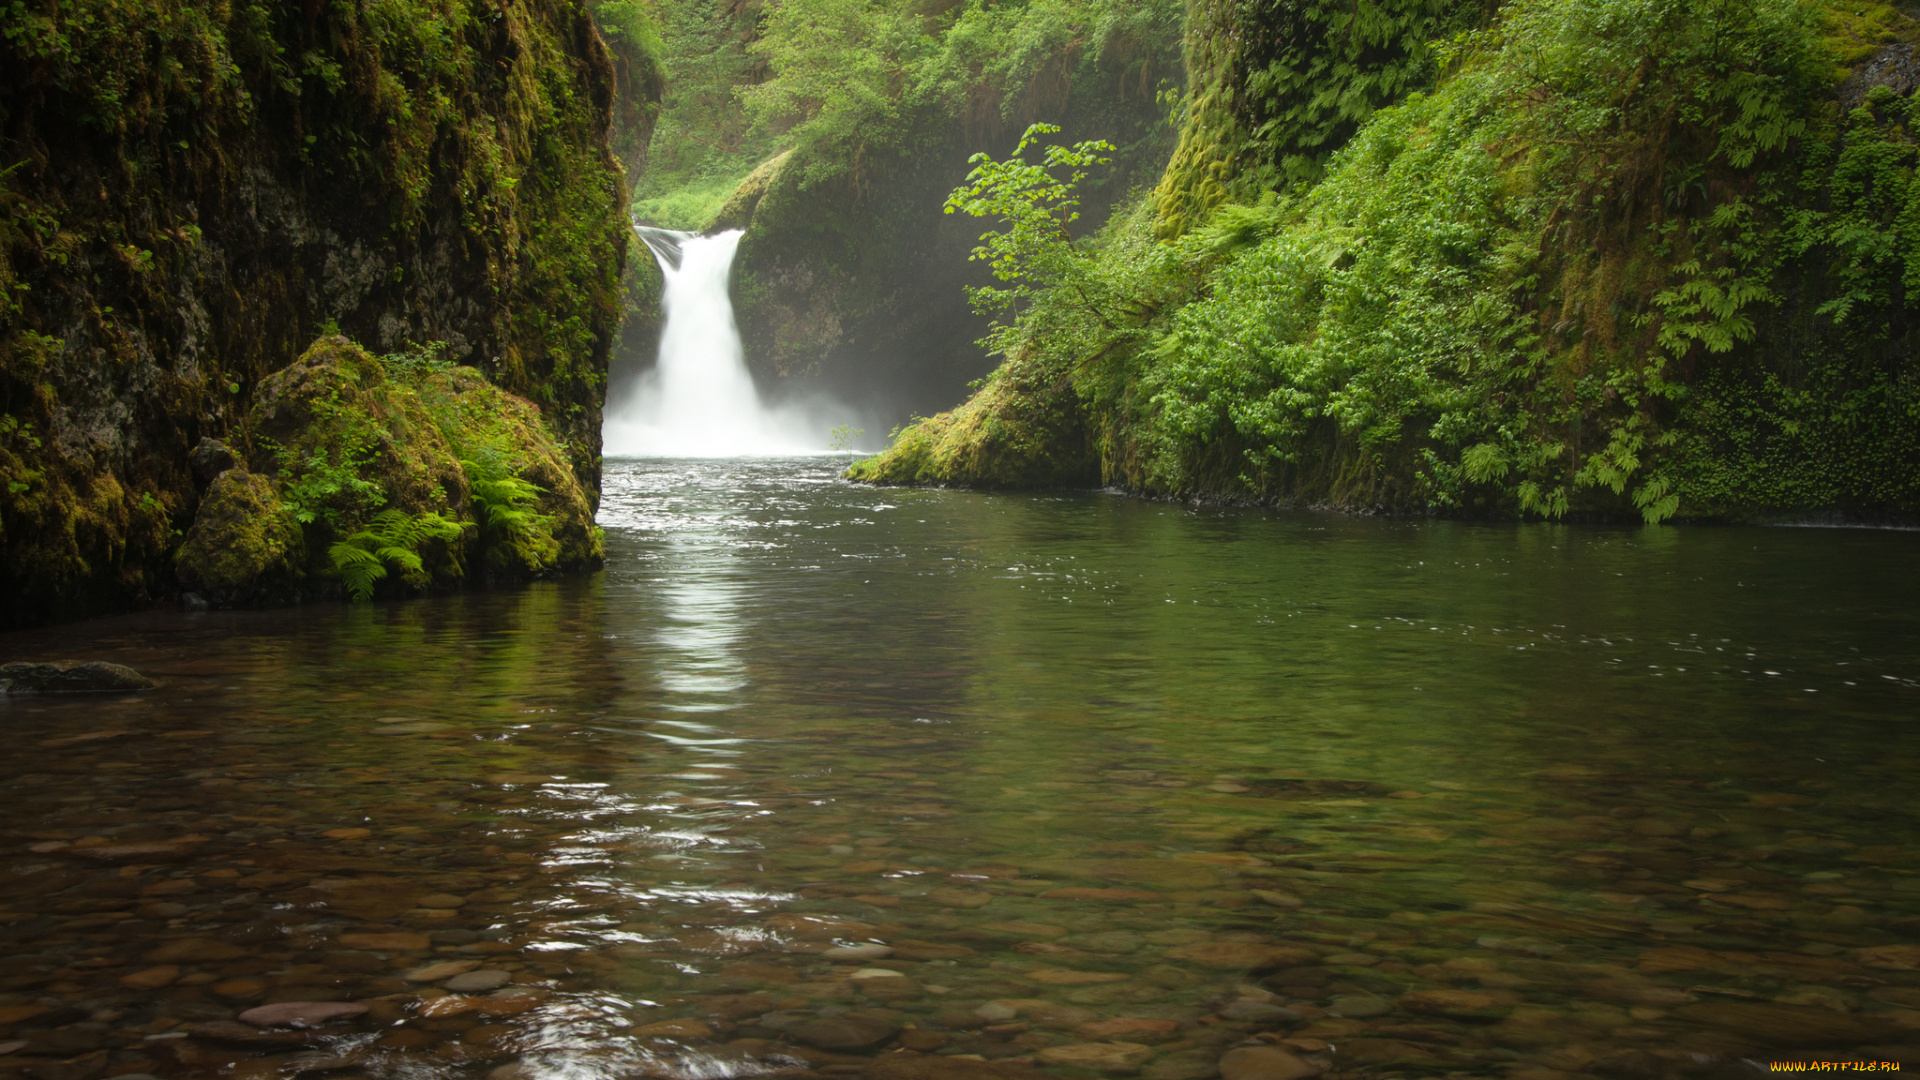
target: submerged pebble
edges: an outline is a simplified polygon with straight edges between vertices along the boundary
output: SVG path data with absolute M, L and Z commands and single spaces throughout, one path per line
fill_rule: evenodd
M 674 1080 L 788 1070 L 873 1080 L 1016 1080 L 1037 1075 L 1256 1080 L 1397 1070 L 1555 1080 L 1736 1068 L 1738 1057 L 1872 1051 L 1885 1060 L 1920 1059 L 1920 890 L 1911 871 L 1901 734 L 1830 773 L 1810 766 L 1822 739 L 1773 717 L 1767 739 L 1687 742 L 1683 709 L 1641 714 L 1544 641 L 1499 663 L 1542 665 L 1614 712 L 1535 709 L 1511 724 L 1497 693 L 1416 713 L 1311 689 L 1343 664 L 1282 684 L 1269 654 L 1203 694 L 1161 692 L 1212 662 L 1176 632 L 1155 640 L 1186 667 L 1061 647 L 1106 686 L 1032 683 L 1008 657 L 942 668 L 947 632 L 899 612 L 903 653 L 864 637 L 874 656 L 816 653 L 796 635 L 740 664 L 646 669 L 712 688 L 749 671 L 751 691 L 683 691 L 632 678 L 636 655 L 681 657 L 659 632 L 669 594 L 693 623 L 733 603 L 757 614 L 728 633 L 776 633 L 777 619 L 686 567 L 620 599 L 645 625 L 607 622 L 609 598 L 567 583 L 384 610 L 369 623 L 258 613 L 259 635 L 205 640 L 152 666 L 170 685 L 134 699 L 15 699 L 7 720 L 35 749 L 0 764 L 10 798 L 0 837 L 0 1060 L 40 1080 L 109 1080 L 116 1075 L 551 1077 L 556 1070 Z M 1505 645 L 1464 635 L 1450 662 L 1478 664 Z M 878 618 L 855 604 L 809 606 L 807 619 Z M 728 574 L 770 555 L 731 539 Z M 1405 673 L 1399 653 L 1369 653 L 1371 665 Z M 914 563 L 934 589 L 952 566 Z M 1590 738 L 1595 723 L 1634 733 L 1619 740 Z M 985 671 L 1013 692 L 981 691 Z

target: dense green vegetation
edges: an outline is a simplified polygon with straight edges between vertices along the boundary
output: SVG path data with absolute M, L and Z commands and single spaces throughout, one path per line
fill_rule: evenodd
M 451 585 L 470 578 L 512 579 L 597 563 L 603 554 L 589 494 L 575 480 L 564 451 L 531 403 L 504 393 L 473 371 L 445 361 L 437 347 L 378 358 L 343 337 L 327 336 L 261 387 L 249 422 L 255 448 L 248 460 L 220 473 L 175 558 L 181 583 L 217 603 L 277 601 L 341 592 L 357 599 Z
M 174 558 L 209 488 L 191 467 L 193 448 L 209 437 L 248 453 L 257 392 L 330 323 L 387 353 L 434 341 L 503 390 L 536 403 L 582 490 L 598 488 L 600 405 L 609 350 L 621 312 L 621 275 L 628 239 L 621 174 L 609 137 L 645 146 L 658 56 L 644 8 L 625 0 L 543 0 L 501 7 L 462 0 L 315 0 L 302 4 L 189 0 L 9 0 L 0 6 L 0 474 L 0 624 L 34 623 L 175 594 Z
M 897 0 L 815 0 L 717 5 L 701 0 L 671 0 L 661 8 L 668 85 L 646 171 L 635 183 L 636 209 L 641 217 L 667 228 L 703 229 L 758 165 L 788 150 L 797 151 L 793 179 L 801 189 L 838 181 L 860 191 L 872 187 L 918 153 L 948 153 L 956 141 L 977 150 L 1042 115 L 1059 120 L 1076 93 L 1139 103 L 1107 138 L 1156 139 L 1151 100 L 1174 83 L 1180 12 L 1171 3 L 1123 4 L 1108 0 L 1033 0 L 1021 3 L 924 4 Z
M 1344 118 L 1311 103 L 1280 111 L 1270 67 L 1244 77 L 1245 98 L 1229 111 L 1249 140 L 1196 171 L 1188 153 L 1219 118 L 1205 99 L 1219 66 L 1199 68 L 1187 132 L 1158 194 L 1115 216 L 1097 240 L 1015 248 L 1019 214 L 992 209 L 1026 296 L 991 339 L 1005 364 L 967 407 L 915 426 L 853 475 L 888 482 L 1014 483 L 1059 477 L 1024 465 L 1038 447 L 1085 439 L 1081 478 L 1149 492 L 1500 514 L 1742 517 L 1837 512 L 1858 517 L 1909 516 L 1920 507 L 1920 410 L 1907 327 L 1906 290 L 1920 278 L 1909 75 L 1898 64 L 1914 24 L 1889 7 L 1835 9 L 1795 0 L 1518 0 L 1431 53 L 1439 83 L 1380 109 L 1372 97 L 1409 84 L 1404 71 L 1368 81 L 1334 61 L 1321 101 L 1357 102 Z M 1353 134 L 1322 163 L 1310 151 L 1339 141 L 1344 122 Z

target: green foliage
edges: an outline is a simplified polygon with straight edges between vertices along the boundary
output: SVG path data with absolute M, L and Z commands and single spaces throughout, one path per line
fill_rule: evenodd
M 1029 126 L 1008 159 L 998 162 L 985 153 L 973 155 L 968 162 L 974 166 L 965 183 L 948 197 L 942 212 L 999 219 L 1004 228 L 986 232 L 970 258 L 987 263 L 996 279 L 1012 285 L 1013 289 L 973 288 L 968 292 L 977 310 L 984 314 L 1006 313 L 1032 297 L 1036 289 L 1062 285 L 1083 256 L 1076 252 L 1070 226 L 1080 218 L 1077 188 L 1092 166 L 1111 164 L 1111 159 L 1099 156 L 1115 148 L 1104 140 L 1082 141 L 1070 147 L 1048 146 L 1037 165 L 1022 158 L 1043 134 L 1059 133 L 1058 125 L 1038 123 Z
M 1497 5 L 1487 0 L 1381 0 L 1360 4 L 1321 0 L 1214 0 L 1197 7 L 1187 35 L 1191 78 L 1183 136 L 1155 198 L 1162 235 L 1180 236 L 1226 200 L 1253 201 L 1262 190 L 1284 189 L 1318 179 L 1329 158 L 1375 111 L 1429 85 L 1439 70 L 1434 45 L 1480 26 Z
M 855 428 L 848 424 L 842 424 L 834 427 L 829 434 L 829 447 L 836 451 L 853 451 L 858 439 L 864 434 L 864 429 Z
M 1328 153 L 1343 144 L 1375 110 L 1393 104 L 1430 81 L 1434 73 L 1431 42 L 1445 40 L 1478 24 L 1491 5 L 1450 0 L 1403 0 L 1359 5 L 1331 0 L 1298 0 L 1285 4 L 1288 18 L 1260 20 L 1275 29 L 1255 40 L 1236 60 L 1245 73 L 1239 83 L 1251 137 L 1285 181 L 1316 177 Z M 1283 5 L 1268 0 L 1244 4 L 1250 14 Z
M 636 219 L 661 228 L 685 231 L 700 231 L 713 221 L 746 176 L 744 171 L 738 174 L 728 174 L 690 181 L 656 196 L 636 198 L 633 204 L 633 213 Z
M 173 585 L 176 523 L 140 503 L 144 491 L 177 514 L 198 496 L 184 458 L 205 434 L 252 453 L 247 423 L 254 392 L 321 324 L 380 339 L 432 333 L 460 343 L 461 361 L 484 366 L 502 388 L 541 403 L 569 450 L 579 478 L 594 476 L 593 439 L 627 240 L 619 172 L 606 150 L 628 94 L 614 102 L 609 60 L 648 51 L 646 4 L 640 0 L 479 5 L 463 0 L 364 0 L 326 5 L 323 15 L 269 0 L 0 0 L 0 109 L 8 134 L 0 169 L 0 398 L 9 417 L 44 435 L 61 416 L 89 433 L 79 442 L 0 446 L 0 475 L 29 487 L 0 502 L 0 622 L 72 616 L 163 596 Z M 379 505 L 356 480 L 353 452 L 289 461 L 304 511 L 350 528 Z M 250 268 L 239 292 L 206 270 L 210 260 Z M 591 6 L 616 54 L 611 58 L 583 19 Z
M 913 155 L 930 152 L 961 130 L 974 146 L 1004 124 L 1023 125 L 1039 114 L 1060 117 L 1070 88 L 1080 84 L 1146 102 L 1173 66 L 1181 9 L 1169 0 L 1130 5 L 1111 0 L 1029 0 L 1008 4 L 974 0 L 933 10 L 910 0 L 785 0 L 764 8 L 754 3 L 728 8 L 669 4 L 670 79 L 656 155 L 638 189 L 636 211 L 661 225 L 686 225 L 725 198 L 715 190 L 784 150 L 797 149 L 797 176 L 803 188 L 838 180 L 860 190 Z
M 511 464 L 491 452 L 478 460 L 462 460 L 478 524 L 483 557 L 493 566 L 540 571 L 554 563 L 561 548 L 553 535 L 554 517 L 539 512 L 539 498 L 548 491 L 511 473 Z
M 742 178 L 775 151 L 771 134 L 753 131 L 736 92 L 764 78 L 764 62 L 747 50 L 757 36 L 763 10 L 762 0 L 720 6 L 707 0 L 662 0 L 656 9 L 663 47 L 664 93 L 644 169 L 633 176 L 634 215 L 660 227 L 694 230 L 704 227 Z
M 666 49 L 660 27 L 656 20 L 654 5 L 647 0 L 593 0 L 589 4 L 596 25 L 609 40 L 619 41 L 640 54 L 654 58 L 664 57 Z
M 1920 282 L 1920 191 L 1907 101 L 1880 87 L 1837 128 L 1821 103 L 1834 84 L 1829 21 L 1800 0 L 1516 0 L 1494 25 L 1450 44 L 1452 71 L 1433 93 L 1374 110 L 1314 183 L 1221 206 L 1172 243 L 1155 243 L 1145 207 L 1123 216 L 1020 297 L 1026 306 L 997 342 L 1010 370 L 1039 365 L 1069 385 L 1090 418 L 1106 479 L 1151 491 L 1550 516 L 1590 511 L 1660 521 L 1682 514 L 1849 506 L 1870 513 L 1920 508 L 1920 413 L 1902 313 L 1907 289 Z
M 283 500 L 295 519 L 304 525 L 316 523 L 335 531 L 381 508 L 387 500 L 379 482 L 371 475 L 383 431 L 366 412 L 343 401 L 338 388 L 316 402 L 315 423 L 326 426 L 338 436 L 302 452 L 274 447 Z
M 390 508 L 374 516 L 365 526 L 332 543 L 327 550 L 333 572 L 342 582 L 354 602 L 371 600 L 376 584 L 388 576 L 390 566 L 398 569 L 403 580 L 415 587 L 423 587 L 428 581 L 419 549 L 430 541 L 450 541 L 458 538 L 472 523 L 453 521 L 433 511 L 411 515 Z
M 1179 16 L 1169 3 L 1122 4 L 1109 0 L 1034 0 L 1014 5 L 971 0 L 948 15 L 928 15 L 917 5 L 896 0 L 787 0 L 771 12 L 754 53 L 764 58 L 772 77 L 742 92 L 749 112 L 761 129 L 784 132 L 787 143 L 800 148 L 808 184 L 849 173 L 857 185 L 875 161 L 910 150 L 924 135 L 929 117 L 965 124 L 1006 121 L 1032 108 L 1034 95 L 1069 68 L 1084 78 L 1146 76 L 1155 68 L 1155 44 L 1168 41 Z M 1145 98 L 1153 88 L 1145 84 L 1135 91 Z
M 1712 198 L 1723 176 L 1772 160 L 1800 133 L 1822 75 L 1815 29 L 1801 4 L 1673 0 L 1529 0 L 1509 6 L 1499 24 L 1461 44 L 1461 70 L 1437 93 L 1376 114 L 1272 236 L 1225 267 L 1211 295 L 1173 318 L 1130 405 L 1146 423 L 1150 481 L 1178 489 L 1219 483 L 1259 491 L 1282 483 L 1311 456 L 1344 451 L 1382 468 L 1403 448 L 1418 448 L 1425 462 L 1406 501 L 1447 507 L 1492 494 L 1539 512 L 1563 512 L 1581 489 L 1624 495 L 1651 522 L 1678 510 L 1670 481 L 1645 467 L 1665 444 L 1663 405 L 1680 396 L 1668 369 L 1695 349 L 1723 353 L 1754 337 L 1754 307 L 1772 301 L 1769 266 L 1748 205 L 1737 195 Z M 1235 447 L 1235 470 L 1206 449 Z
M 284 498 L 295 519 L 303 524 L 325 523 L 332 525 L 339 521 L 343 512 L 376 508 L 385 501 L 377 483 L 363 478 L 362 471 L 369 460 L 330 453 L 313 453 L 303 459 L 288 457 L 281 459 L 280 472 L 287 480 Z
M 901 145 L 916 105 L 917 81 L 910 77 L 939 46 L 925 20 L 908 6 L 883 0 L 789 0 L 772 8 L 754 49 L 776 76 L 741 92 L 749 114 L 762 128 L 796 127 L 791 136 L 802 146 L 836 146 L 835 154 L 806 156 L 821 177 L 859 168 L 878 149 Z

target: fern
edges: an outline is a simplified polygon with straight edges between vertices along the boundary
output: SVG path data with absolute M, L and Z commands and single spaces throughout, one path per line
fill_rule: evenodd
M 334 574 L 340 578 L 353 602 L 369 601 L 377 583 L 388 576 L 390 566 L 397 567 L 408 584 L 421 585 L 425 583 L 424 567 L 418 548 L 430 540 L 454 540 L 473 525 L 448 519 L 435 511 L 409 515 L 397 509 L 389 509 L 375 516 L 365 527 L 333 543 L 328 550 Z
M 481 460 L 461 460 L 468 477 L 476 513 L 480 520 L 482 550 L 490 562 L 505 563 L 515 556 L 530 569 L 539 569 L 551 563 L 558 555 L 559 545 L 552 535 L 553 517 L 536 512 L 538 498 L 547 493 L 545 489 L 511 474 L 506 464 L 496 458 L 488 457 Z

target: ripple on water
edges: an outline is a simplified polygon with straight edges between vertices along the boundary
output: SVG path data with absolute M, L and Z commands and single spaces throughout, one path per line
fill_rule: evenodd
M 889 1080 L 1010 1080 L 1029 1075 L 1258 1080 L 1311 1073 L 1656 1076 L 1790 1058 L 1909 1060 L 1920 1045 L 1920 867 L 1910 798 L 1916 611 L 1902 535 L 1485 526 L 1185 509 L 1104 495 L 1030 496 L 848 488 L 818 461 L 608 464 L 609 571 L 600 577 L 397 605 L 119 618 L 7 639 L 10 655 L 110 655 L 164 683 L 139 699 L 0 703 L 18 750 L 0 765 L 0 1072 L 26 1076 L 731 1077 L 783 1074 Z

